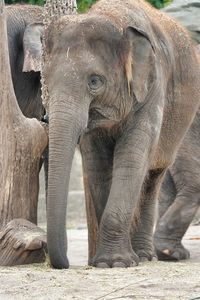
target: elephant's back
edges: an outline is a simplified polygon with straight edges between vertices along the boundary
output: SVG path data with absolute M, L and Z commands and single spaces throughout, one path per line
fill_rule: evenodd
M 42 7 L 34 5 L 29 5 L 17 4 L 15 5 L 7 5 L 6 8 L 7 19 L 10 21 L 19 21 L 27 23 L 37 22 L 41 22 L 42 20 L 42 14 L 43 10 Z
M 186 49 L 191 48 L 192 42 L 190 37 L 186 29 L 174 19 L 170 17 L 162 12 L 152 7 L 150 4 L 143 0 L 104 0 L 100 0 L 91 7 L 90 13 L 95 13 L 100 15 L 104 15 L 106 18 L 111 19 L 116 23 L 121 31 L 128 26 L 132 26 L 140 29 L 147 33 L 151 36 L 152 34 L 156 35 L 158 39 L 160 38 L 168 40 L 169 43 L 176 45 L 174 50 L 178 53 L 184 48 Z

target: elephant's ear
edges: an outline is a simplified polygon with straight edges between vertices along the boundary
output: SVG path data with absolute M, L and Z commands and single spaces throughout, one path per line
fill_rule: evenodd
M 125 58 L 125 69 L 126 77 L 128 85 L 129 95 L 134 96 L 138 102 L 143 102 L 149 90 L 151 83 L 151 76 L 153 68 L 154 60 L 154 46 L 146 33 L 138 29 L 132 27 L 128 27 L 125 32 L 126 38 L 129 44 L 128 51 Z
M 27 26 L 24 33 L 23 42 L 24 57 L 23 72 L 27 72 L 34 71 L 36 72 L 41 71 L 42 55 L 42 41 L 43 25 L 40 23 L 35 23 Z

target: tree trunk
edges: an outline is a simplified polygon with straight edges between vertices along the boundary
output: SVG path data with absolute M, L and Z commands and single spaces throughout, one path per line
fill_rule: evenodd
M 37 119 L 28 119 L 24 117 L 17 103 L 13 88 L 11 76 L 8 52 L 8 47 L 6 23 L 6 19 L 3 0 L 0 0 L 0 91 L 0 264 L 7 265 L 38 262 L 37 256 L 41 262 L 45 257 L 43 248 L 45 243 L 44 233 L 34 225 L 24 220 L 28 220 L 36 225 L 37 221 L 37 207 L 39 184 L 39 162 L 48 140 L 46 130 Z M 20 218 L 9 223 L 11 220 Z M 34 254 L 37 250 L 37 255 Z

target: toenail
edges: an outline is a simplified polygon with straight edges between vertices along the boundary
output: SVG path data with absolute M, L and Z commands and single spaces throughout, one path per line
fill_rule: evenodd
M 115 268 L 124 268 L 127 266 L 122 262 L 115 262 L 112 267 Z
M 97 263 L 96 267 L 99 268 L 109 268 L 108 264 L 104 262 L 99 262 L 101 263 Z
M 161 251 L 163 252 L 163 253 L 167 255 L 170 255 L 171 251 L 169 249 L 165 249 Z

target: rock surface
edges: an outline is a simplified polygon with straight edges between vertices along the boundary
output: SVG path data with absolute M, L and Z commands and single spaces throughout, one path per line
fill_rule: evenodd
M 174 0 L 173 3 L 164 8 L 163 11 L 165 12 L 171 16 L 176 19 L 186 27 L 191 33 L 192 38 L 198 43 L 200 43 L 200 1 L 198 0 Z

